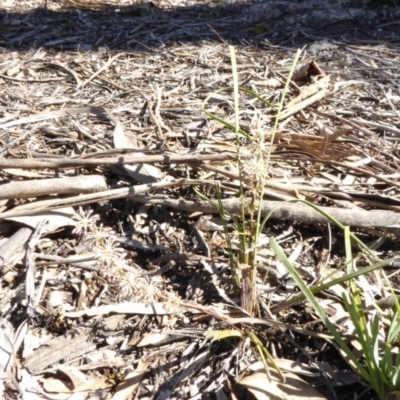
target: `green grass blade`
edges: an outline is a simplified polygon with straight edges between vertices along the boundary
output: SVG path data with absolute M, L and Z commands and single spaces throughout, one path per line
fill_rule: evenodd
M 211 98 L 216 94 L 226 91 L 235 91 L 235 87 L 225 87 L 217 90 L 208 95 L 202 102 L 202 111 L 208 116 L 212 119 L 220 123 L 233 131 L 237 130 L 236 129 L 236 125 L 231 123 L 220 117 L 208 111 L 207 111 L 206 107 Z M 241 87 L 238 87 L 238 91 L 248 94 L 256 98 L 269 107 L 274 108 L 272 104 L 263 98 L 253 91 L 249 89 Z M 238 129 L 238 134 L 242 135 L 248 139 L 251 137 L 242 129 Z
M 328 282 L 317 286 L 313 286 L 309 288 L 314 295 L 333 286 L 337 284 L 342 284 L 350 280 L 362 275 L 367 274 L 375 270 L 386 267 L 398 259 L 400 257 L 394 257 L 389 259 L 381 261 L 364 268 L 360 269 L 342 277 L 334 279 Z M 273 307 L 271 311 L 276 312 L 284 308 L 286 308 L 296 304 L 306 299 L 306 296 L 302 293 L 299 294 L 284 302 L 277 306 Z
M 234 101 L 235 130 L 237 163 L 238 169 L 240 188 L 240 193 L 241 215 L 240 222 L 241 220 L 241 227 L 238 229 L 239 233 L 239 237 L 238 237 L 240 245 L 239 258 L 239 263 L 247 263 L 247 255 L 246 236 L 247 226 L 245 216 L 245 208 L 244 195 L 243 180 L 242 176 L 243 172 L 243 168 L 241 158 L 241 146 L 239 134 L 240 129 L 239 124 L 239 91 L 236 59 L 235 48 L 234 46 L 229 46 L 230 53 L 232 66 L 233 83 Z
M 336 329 L 334 325 L 330 321 L 322 308 L 307 285 L 289 261 L 282 249 L 273 237 L 270 242 L 272 248 L 279 260 L 287 269 L 291 276 L 295 281 L 299 288 L 307 299 L 312 305 L 317 314 L 334 338 L 335 340 L 351 362 L 353 366 L 361 375 L 364 379 L 370 382 L 370 376 L 368 372 L 358 360 L 342 338 L 340 333 Z
M 282 380 L 283 381 L 284 381 L 284 377 L 281 370 L 271 355 L 257 336 L 253 333 L 251 332 L 246 333 L 256 346 L 258 350 L 266 371 L 268 374 L 268 368 L 267 359 L 269 360 L 274 368 L 280 376 Z
M 389 328 L 387 336 L 387 342 L 391 344 L 396 340 L 399 341 L 400 324 L 399 313 L 396 311 L 393 316 Z
M 269 155 L 268 159 L 270 159 L 270 155 L 272 154 L 272 143 L 274 142 L 274 138 L 277 131 L 280 118 L 284 105 L 284 101 L 285 101 L 290 82 L 295 70 L 296 66 L 297 65 L 301 54 L 301 50 L 298 49 L 295 56 L 293 61 L 287 78 L 285 84 L 281 97 L 281 99 L 278 108 L 277 114 L 275 120 L 271 141 L 271 145 L 269 151 Z
M 400 388 L 400 354 L 399 352 L 396 356 L 396 360 L 395 363 L 396 367 L 395 367 L 392 375 L 391 378 L 392 387 L 390 388 L 393 390 L 399 390 Z
M 290 203 L 295 203 L 299 202 L 304 204 L 310 207 L 325 217 L 328 221 L 332 223 L 344 232 L 345 226 L 336 219 L 322 209 L 316 205 L 306 200 L 298 199 L 290 199 L 283 202 L 272 209 L 268 214 L 263 222 L 263 226 L 273 213 L 273 212 L 287 202 Z M 350 238 L 354 241 L 365 251 L 372 256 L 374 256 L 373 252 L 355 235 L 351 232 L 349 232 Z

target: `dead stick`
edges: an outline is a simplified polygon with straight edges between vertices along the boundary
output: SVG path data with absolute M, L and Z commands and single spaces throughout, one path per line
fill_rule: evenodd
M 141 203 L 162 205 L 188 212 L 219 213 L 218 207 L 208 202 L 171 199 L 165 196 L 154 196 L 144 195 L 144 193 L 166 187 L 189 185 L 216 185 L 213 181 L 190 180 L 182 179 L 177 181 L 133 186 L 126 188 L 118 189 L 61 199 L 34 202 L 0 214 L 0 219 L 31 214 L 46 210 L 53 210 L 67 206 L 74 206 L 88 204 L 120 198 L 127 198 Z M 389 211 L 375 210 L 371 211 L 325 207 L 319 208 L 344 225 L 382 229 L 400 235 L 400 214 Z M 325 224 L 329 221 L 325 216 L 308 206 L 300 203 L 273 201 L 262 201 L 262 216 L 265 217 L 271 213 L 271 218 L 283 220 L 297 221 L 301 223 L 309 224 L 316 223 Z M 234 215 L 241 215 L 241 204 L 239 199 L 221 200 L 225 210 Z M 247 213 L 251 204 L 251 199 L 245 199 L 245 208 Z
M 82 89 L 83 88 L 91 81 L 97 76 L 109 67 L 112 63 L 114 61 L 119 57 L 123 54 L 122 53 L 118 53 L 120 54 L 117 54 L 113 57 L 109 58 L 109 59 L 104 65 L 85 81 L 79 85 L 78 83 L 78 89 Z
M 223 161 L 236 159 L 236 155 L 231 153 L 223 153 L 219 154 L 196 154 L 174 155 L 150 155 L 142 156 L 122 155 L 117 157 L 103 158 L 93 158 L 89 159 L 73 158 L 54 159 L 50 158 L 26 159 L 6 159 L 0 158 L 0 169 L 13 168 L 48 169 L 74 168 L 81 167 L 90 167 L 102 165 L 114 165 L 137 164 L 148 163 L 146 164 L 163 163 L 186 163 L 210 161 Z
M 343 224 L 356 227 L 362 227 L 386 229 L 394 233 L 400 234 L 400 214 L 390 211 L 375 210 L 371 211 L 361 210 L 333 208 L 334 207 L 318 207 L 323 211 Z M 262 204 L 262 216 L 265 217 L 271 213 L 271 218 L 275 219 L 295 221 L 307 224 L 317 223 L 324 224 L 328 222 L 327 218 L 312 208 L 304 204 L 299 203 L 274 201 L 264 201 Z M 208 202 L 202 201 L 177 200 L 168 198 L 164 196 L 156 196 L 143 195 L 133 197 L 132 200 L 142 203 L 163 205 L 169 207 L 189 212 L 219 213 L 218 208 Z M 234 215 L 241 215 L 241 208 L 240 199 L 236 199 L 221 200 L 225 210 Z M 251 203 L 251 199 L 245 199 L 246 211 Z
M 154 183 L 130 186 L 125 188 L 114 189 L 93 193 L 80 195 L 62 199 L 57 199 L 38 201 L 26 204 L 16 207 L 10 211 L 0 213 L 0 219 L 15 217 L 19 216 L 30 215 L 45 211 L 56 210 L 65 207 L 69 207 L 90 204 L 124 198 L 130 198 L 137 195 L 168 187 L 174 187 L 194 185 L 201 185 L 216 186 L 214 181 L 182 179 L 173 181 Z

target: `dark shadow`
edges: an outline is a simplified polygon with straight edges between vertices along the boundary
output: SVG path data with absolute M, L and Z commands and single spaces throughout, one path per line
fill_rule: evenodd
M 39 8 L 28 12 L 0 11 L 0 47 L 12 50 L 23 50 L 43 48 L 67 51 L 93 51 L 97 50 L 140 51 L 149 51 L 164 48 L 179 42 L 200 43 L 206 41 L 225 41 L 231 44 L 243 44 L 262 47 L 264 43 L 296 47 L 318 40 L 335 40 L 340 42 L 399 43 L 398 9 L 389 5 L 381 3 L 377 7 L 376 2 L 363 7 L 340 7 L 341 18 L 335 18 L 334 10 L 338 8 L 339 0 L 326 0 L 332 3 L 332 8 L 321 12 L 309 8 L 306 1 L 286 2 L 290 4 L 296 3 L 297 10 L 304 4 L 304 12 L 286 12 L 282 6 L 270 8 L 271 2 L 260 4 L 224 5 L 206 5 L 188 6 L 167 10 L 159 8 L 151 3 L 116 9 L 104 9 L 96 11 L 80 10 L 66 10 L 52 11 L 45 8 Z

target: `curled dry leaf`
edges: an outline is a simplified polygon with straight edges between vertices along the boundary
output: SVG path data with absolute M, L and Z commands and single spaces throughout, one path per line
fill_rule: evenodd
M 50 375 L 47 377 L 41 379 L 45 392 L 53 398 L 71 398 L 70 395 L 73 394 L 85 392 L 92 390 L 101 389 L 106 386 L 106 377 L 87 376 L 79 370 L 69 371 L 59 370 L 57 375 Z
M 143 347 L 160 344 L 168 338 L 168 334 L 158 333 L 149 333 L 141 337 L 134 339 L 130 344 L 137 347 Z
M 291 360 L 287 359 L 274 359 L 274 361 L 282 371 L 293 372 L 299 375 L 308 376 L 312 377 L 317 376 L 321 373 L 314 371 L 306 364 Z M 249 366 L 249 369 L 254 372 L 260 372 L 264 371 L 264 366 L 261 360 Z
M 283 372 L 283 376 L 285 377 L 285 382 L 281 381 L 276 371 L 271 369 L 269 378 L 265 372 L 256 372 L 241 379 L 234 385 L 233 389 L 237 397 L 243 399 L 247 392 L 249 392 L 258 400 L 326 400 L 326 397 L 323 396 L 306 382 L 293 373 L 287 372 Z
M 143 184 L 156 182 L 160 180 L 163 176 L 162 171 L 158 167 L 148 164 L 142 164 L 144 163 L 136 165 L 124 165 L 124 168 L 129 175 L 134 179 Z M 136 149 L 138 148 L 125 133 L 122 125 L 117 118 L 114 117 L 115 127 L 113 137 L 114 141 L 114 145 L 116 149 Z M 137 151 L 136 156 L 140 157 L 146 155 Z
M 37 213 L 33 215 L 28 216 L 14 217 L 7 218 L 7 220 L 11 220 L 31 227 L 31 228 L 35 229 L 39 222 L 45 218 L 48 222 L 44 228 L 47 233 L 53 232 L 63 227 L 68 226 L 76 226 L 76 222 L 71 218 L 74 214 L 74 211 L 72 207 L 68 207 L 56 210 Z
M 143 376 L 147 371 L 147 364 L 141 359 L 135 371 L 133 371 L 127 374 L 122 382 L 117 386 L 116 391 L 111 400 L 123 400 L 132 398 L 132 394 L 142 380 Z

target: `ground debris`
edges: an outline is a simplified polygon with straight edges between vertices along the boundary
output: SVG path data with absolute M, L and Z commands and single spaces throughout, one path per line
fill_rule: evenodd
M 362 259 L 361 265 L 399 256 L 400 219 L 398 156 L 400 95 L 396 84 L 399 78 L 398 11 L 389 4 L 379 9 L 370 2 L 325 2 L 264 2 L 169 2 L 96 1 L 60 0 L 36 9 L 37 2 L 0 3 L 0 185 L 0 299 L 1 335 L 10 343 L 3 349 L 10 357 L 0 394 L 11 399 L 26 391 L 44 396 L 79 393 L 82 399 L 229 397 L 241 382 L 251 382 L 259 371 L 251 368 L 259 358 L 245 333 L 253 330 L 283 365 L 288 359 L 313 371 L 310 381 L 329 399 L 346 399 L 366 389 L 329 344 L 331 339 L 313 312 L 301 301 L 290 303 L 298 290 L 269 247 L 270 237 L 277 237 L 308 284 L 344 273 L 340 232 L 330 228 L 328 218 L 298 201 L 315 204 L 368 241 L 374 240 L 375 257 Z M 250 273 L 244 262 L 236 282 L 230 270 L 226 232 L 230 235 L 233 250 L 239 246 L 232 220 L 222 221 L 216 198 L 219 192 L 224 209 L 235 216 L 241 215 L 239 178 L 243 180 L 245 213 L 252 215 L 256 200 L 262 204 L 261 217 L 271 216 L 260 237 L 256 285 L 258 295 L 257 316 L 251 316 L 242 306 L 237 283 Z M 233 131 L 210 116 L 234 123 L 233 98 L 230 90 L 233 80 L 228 44 L 235 44 L 239 85 L 247 90 L 239 95 L 242 175 L 237 172 L 236 138 Z M 343 337 L 351 338 L 338 291 L 324 291 L 321 302 L 333 320 L 342 322 Z M 301 61 L 290 83 L 273 145 L 269 144 L 279 102 L 297 48 L 303 48 Z M 366 312 L 374 309 L 372 300 L 384 294 L 382 279 L 373 274 L 360 283 L 366 294 Z M 255 195 L 261 173 L 267 174 L 262 202 Z M 256 156 L 269 154 L 268 169 Z M 265 132 L 265 142 L 257 142 L 258 133 Z M 199 191 L 215 203 L 199 198 Z M 398 289 L 395 270 L 391 282 Z

